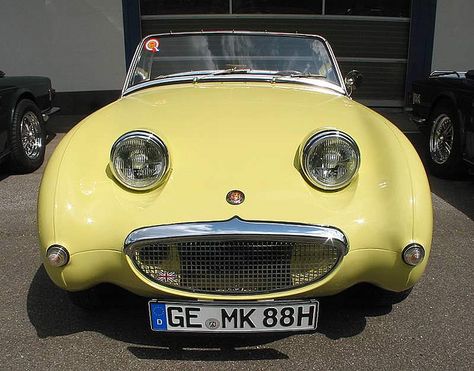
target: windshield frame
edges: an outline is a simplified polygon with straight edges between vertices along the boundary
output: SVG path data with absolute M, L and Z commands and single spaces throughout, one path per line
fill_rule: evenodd
M 174 32 L 154 34 L 148 35 L 142 39 L 136 49 L 125 79 L 121 94 L 122 97 L 135 91 L 151 86 L 193 82 L 218 81 L 257 81 L 289 83 L 296 83 L 331 89 L 344 95 L 349 95 L 345 85 L 344 80 L 332 48 L 326 39 L 318 35 L 294 33 L 272 32 L 246 31 L 199 31 L 197 32 Z M 145 41 L 152 37 L 158 37 L 186 36 L 190 35 L 242 35 L 275 36 L 317 39 L 324 45 L 327 50 L 330 59 L 335 69 L 339 84 L 331 82 L 325 79 L 305 78 L 289 76 L 248 74 L 225 75 L 217 74 L 214 75 L 210 69 L 209 74 L 192 74 L 184 76 L 166 77 L 159 79 L 145 81 L 132 86 L 129 86 L 133 78 L 132 74 L 136 69 Z

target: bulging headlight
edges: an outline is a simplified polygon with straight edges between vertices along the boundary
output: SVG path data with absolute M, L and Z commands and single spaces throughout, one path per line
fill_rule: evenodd
M 336 190 L 344 187 L 349 184 L 358 171 L 360 164 L 360 153 L 357 145 L 353 139 L 348 135 L 342 132 L 335 130 L 326 130 L 318 133 L 311 137 L 306 143 L 303 149 L 301 159 L 301 165 L 304 173 L 309 182 L 318 187 L 325 190 Z
M 163 179 L 168 167 L 168 155 L 166 147 L 162 141 L 155 135 L 151 133 L 143 131 L 134 131 L 121 136 L 114 144 L 111 151 L 111 168 L 117 180 L 125 186 L 135 190 L 146 190 L 155 187 Z

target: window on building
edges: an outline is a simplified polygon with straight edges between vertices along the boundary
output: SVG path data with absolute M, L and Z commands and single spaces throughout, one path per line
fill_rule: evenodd
M 235 14 L 322 14 L 322 0 L 302 0 L 298 1 L 278 0 L 232 0 L 232 12 Z
M 296 1 L 280 0 L 140 0 L 141 12 L 142 15 L 180 15 L 203 14 L 288 14 L 315 15 L 325 14 L 329 15 L 349 15 L 395 17 L 410 17 L 410 10 L 411 0 L 300 0 Z
M 332 15 L 348 15 L 371 16 L 398 17 L 410 17 L 410 10 L 411 0 L 325 0 L 325 14 Z
M 229 6 L 230 4 L 229 0 L 140 0 L 141 14 L 144 15 L 162 15 L 181 14 L 179 15 L 188 14 L 229 14 L 230 10 Z

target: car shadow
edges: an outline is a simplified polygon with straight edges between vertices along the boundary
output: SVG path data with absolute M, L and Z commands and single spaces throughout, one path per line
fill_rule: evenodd
M 201 344 L 203 339 L 200 337 L 195 339 L 195 345 L 191 347 L 187 346 L 173 347 L 150 347 L 130 346 L 126 349 L 138 359 L 155 360 L 176 360 L 199 361 L 240 361 L 263 360 L 276 360 L 289 359 L 289 356 L 273 348 L 253 348 L 237 349 L 235 345 L 231 347 L 216 346 L 216 347 L 201 349 L 206 346 Z
M 31 282 L 27 299 L 27 310 L 29 319 L 40 338 L 63 336 L 88 331 L 94 331 L 109 337 L 129 344 L 128 350 L 138 358 L 147 359 L 180 360 L 244 360 L 267 359 L 286 359 L 288 356 L 270 347 L 259 347 L 292 336 L 301 336 L 289 333 L 226 335 L 222 334 L 198 335 L 168 333 L 164 334 L 152 332 L 149 327 L 147 300 L 117 288 L 109 309 L 93 311 L 84 311 L 71 303 L 66 292 L 56 287 L 50 280 L 43 266 L 40 266 Z M 308 333 L 315 340 L 321 334 L 330 339 L 336 339 L 355 336 L 365 330 L 367 317 L 385 315 L 391 311 L 392 307 L 370 308 L 352 303 L 352 294 L 344 293 L 333 297 L 320 299 L 319 327 L 316 332 Z M 258 347 L 248 349 L 236 349 L 243 347 Z
M 0 165 L 0 182 L 9 177 L 10 175 L 8 171 L 5 167 Z

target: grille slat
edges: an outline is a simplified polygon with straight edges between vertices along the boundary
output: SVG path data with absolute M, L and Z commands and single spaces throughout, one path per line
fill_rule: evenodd
M 130 255 L 136 267 L 149 279 L 160 284 L 192 292 L 227 294 L 255 294 L 276 291 L 287 290 L 314 282 L 326 276 L 337 264 L 342 256 L 341 250 L 332 243 L 316 238 L 310 240 L 293 237 L 289 239 L 280 239 L 273 237 L 245 239 L 226 237 L 225 241 L 209 237 L 195 238 L 191 241 L 183 240 L 160 240 L 143 242 L 134 247 Z

